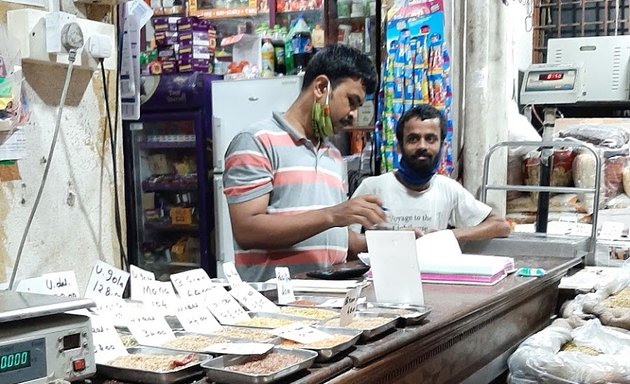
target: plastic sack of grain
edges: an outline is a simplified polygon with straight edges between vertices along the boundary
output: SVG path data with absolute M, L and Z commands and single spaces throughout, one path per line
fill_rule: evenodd
M 619 155 L 609 157 L 603 156 L 599 156 L 602 160 L 602 168 L 600 189 L 599 208 L 605 207 L 606 203 L 623 192 L 623 171 L 628 163 L 628 158 L 627 154 Z M 595 184 L 596 161 L 591 153 L 584 151 L 576 156 L 573 162 L 573 178 L 575 186 L 579 188 L 593 188 Z M 593 194 L 582 194 L 580 198 L 588 212 L 592 212 L 593 206 Z
M 598 320 L 591 320 L 583 326 L 573 329 L 571 325 L 563 319 L 559 319 L 546 328 L 527 339 L 522 343 L 508 361 L 510 372 L 509 382 L 514 384 L 537 383 L 630 383 L 630 361 L 627 357 L 630 352 L 630 338 L 625 334 L 603 326 Z
M 570 137 L 598 146 L 614 149 L 623 147 L 628 141 L 628 134 L 624 129 L 615 126 L 601 125 L 578 125 L 563 130 L 558 133 L 559 137 L 564 138 Z

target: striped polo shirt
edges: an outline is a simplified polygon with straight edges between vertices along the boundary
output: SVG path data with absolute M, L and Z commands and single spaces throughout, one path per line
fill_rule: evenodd
M 273 117 L 255 124 L 235 137 L 226 152 L 225 171 L 223 176 L 224 190 L 228 204 L 242 203 L 269 194 L 268 215 L 290 215 L 323 208 L 341 203 L 346 200 L 347 186 L 342 176 L 345 168 L 341 154 L 329 140 L 325 139 L 318 147 L 291 127 L 281 114 L 273 112 Z M 275 277 L 275 266 L 287 266 L 292 274 L 318 269 L 345 261 L 347 253 L 348 235 L 346 227 L 332 228 L 287 248 L 270 250 L 258 249 L 243 250 L 235 240 L 235 264 L 244 281 L 262 281 Z

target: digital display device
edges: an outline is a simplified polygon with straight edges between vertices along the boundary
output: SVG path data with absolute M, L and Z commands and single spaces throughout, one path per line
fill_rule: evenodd
M 563 72 L 550 72 L 548 73 L 544 73 L 540 74 L 538 79 L 541 81 L 560 80 L 561 80 L 565 77 Z
M 6 353 L 0 355 L 0 373 L 2 373 L 19 369 L 29 367 L 31 366 L 31 351 L 29 350 L 16 352 Z

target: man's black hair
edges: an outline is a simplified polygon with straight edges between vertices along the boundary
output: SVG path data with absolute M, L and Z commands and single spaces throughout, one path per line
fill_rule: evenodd
M 340 83 L 348 78 L 361 80 L 366 89 L 366 94 L 371 94 L 375 92 L 377 84 L 377 75 L 375 67 L 371 59 L 358 49 L 341 44 L 334 44 L 324 48 L 312 57 L 306 68 L 303 80 L 302 89 L 303 90 L 310 86 L 317 76 L 322 75 L 327 76 L 331 83 L 333 89 Z
M 439 118 L 441 142 L 444 142 L 447 132 L 447 123 L 442 113 L 434 107 L 429 105 L 418 105 L 404 113 L 397 123 L 396 131 L 396 135 L 399 145 L 403 145 L 403 137 L 405 124 L 412 119 L 418 119 L 422 121 Z

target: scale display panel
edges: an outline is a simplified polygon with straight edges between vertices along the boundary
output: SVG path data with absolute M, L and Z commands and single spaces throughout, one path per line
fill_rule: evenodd
M 40 337 L 39 339 L 5 345 L 0 346 L 0 381 L 4 384 L 16 384 L 31 381 L 42 377 L 46 377 L 47 373 L 45 339 Z
M 561 91 L 570 91 L 575 89 L 577 70 L 575 69 L 569 69 L 565 70 L 541 71 L 532 71 L 527 74 L 525 92 L 538 92 Z

